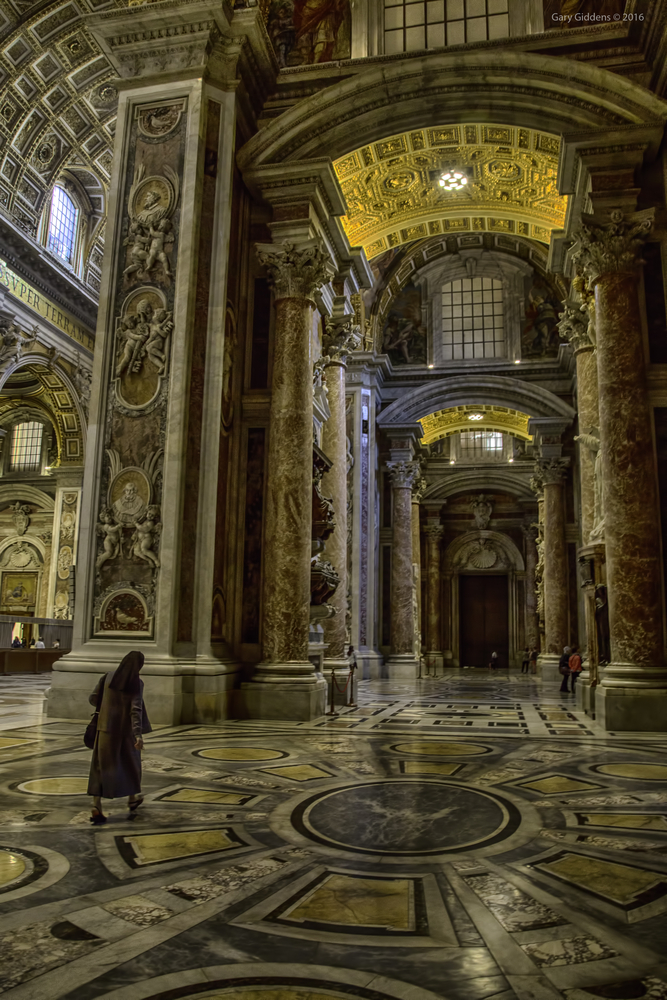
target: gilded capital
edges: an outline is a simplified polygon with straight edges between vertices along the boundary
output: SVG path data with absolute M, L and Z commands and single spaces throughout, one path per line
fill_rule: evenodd
M 582 228 L 574 235 L 579 247 L 573 255 L 573 260 L 577 266 L 581 267 L 591 286 L 601 277 L 610 273 L 634 271 L 641 263 L 641 248 L 653 225 L 653 209 L 626 215 L 619 209 L 613 209 L 610 214 L 610 222 L 602 225 L 589 216 L 583 216 Z
M 340 363 L 345 364 L 347 360 L 347 355 L 358 348 L 361 341 L 361 334 L 360 327 L 356 324 L 354 315 L 347 315 L 339 317 L 326 317 L 324 321 L 324 332 L 322 340 L 322 354 L 328 358 L 326 364 Z
M 543 486 L 550 485 L 560 485 L 566 472 L 568 464 L 567 460 L 554 458 L 552 459 L 540 459 L 536 464 L 536 472 L 542 482 Z
M 418 462 L 390 462 L 386 464 L 390 475 L 393 488 L 401 488 L 412 489 L 413 484 L 420 475 L 420 467 Z
M 289 241 L 285 241 L 281 244 L 256 244 L 256 252 L 260 263 L 267 269 L 276 299 L 287 298 L 298 298 L 311 300 L 319 289 L 330 281 L 334 273 L 334 267 L 328 254 L 321 243 L 314 241 L 297 247 Z

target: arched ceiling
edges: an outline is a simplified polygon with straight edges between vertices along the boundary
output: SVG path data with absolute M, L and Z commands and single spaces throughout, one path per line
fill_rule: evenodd
M 84 278 L 96 293 L 99 288 L 100 252 L 107 186 L 109 182 L 118 93 L 108 80 L 115 74 L 86 27 L 82 16 L 99 8 L 126 7 L 118 0 L 72 0 L 68 2 L 32 3 L 28 0 L 6 0 L 0 13 L 0 207 L 29 235 L 35 237 L 46 196 L 64 167 L 85 192 L 90 205 L 89 234 L 96 230 L 96 240 L 90 240 Z
M 480 429 L 505 433 L 532 443 L 532 436 L 528 432 L 529 415 L 518 410 L 486 404 L 468 404 L 440 410 L 418 419 L 423 431 L 422 443 L 428 445 L 457 432 Z
M 363 246 L 369 259 L 402 244 L 440 234 L 479 233 L 501 233 L 528 237 L 548 245 L 552 229 L 563 229 L 568 199 L 557 191 L 557 176 L 561 141 L 558 135 L 527 128 L 473 122 L 406 131 L 360 148 L 333 162 L 349 210 L 342 222 L 351 245 Z M 437 182 L 445 168 L 471 172 L 467 185 L 460 191 L 444 191 Z

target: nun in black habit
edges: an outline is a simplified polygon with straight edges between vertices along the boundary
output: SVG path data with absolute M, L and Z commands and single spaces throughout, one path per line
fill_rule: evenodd
M 133 817 L 143 801 L 141 793 L 141 751 L 143 747 L 142 735 L 152 731 L 143 701 L 143 683 L 139 675 L 144 662 L 144 654 L 133 650 L 125 656 L 116 670 L 101 678 L 89 699 L 92 705 L 99 708 L 98 724 L 89 777 L 88 794 L 94 797 L 91 823 L 98 825 L 106 822 L 101 803 L 101 798 L 119 798 L 127 796 L 130 813 Z

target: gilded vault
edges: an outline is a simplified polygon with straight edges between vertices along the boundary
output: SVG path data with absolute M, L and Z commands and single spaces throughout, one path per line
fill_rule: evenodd
M 362 245 L 369 259 L 402 244 L 440 234 L 478 232 L 514 234 L 549 243 L 552 230 L 563 228 L 568 198 L 558 194 L 557 179 L 560 137 L 531 129 L 501 125 L 472 123 L 446 125 L 402 133 L 360 148 L 333 162 L 349 210 L 342 223 L 352 246 Z M 437 182 L 443 170 L 455 168 L 469 175 L 468 183 L 461 191 L 442 191 Z

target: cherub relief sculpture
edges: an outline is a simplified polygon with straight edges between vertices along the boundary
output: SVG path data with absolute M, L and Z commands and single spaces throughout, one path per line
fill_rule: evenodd
M 37 326 L 33 329 L 32 334 L 23 333 L 14 322 L 0 323 L 0 368 L 4 368 L 10 364 L 19 360 L 25 350 L 33 346 L 37 338 Z
M 144 520 L 135 522 L 135 530 L 131 539 L 130 556 L 148 563 L 158 570 L 160 565 L 158 557 L 153 550 L 161 529 L 159 521 L 159 505 L 149 505 L 146 511 L 146 516 Z
M 99 516 L 99 521 L 97 527 L 98 534 L 104 536 L 103 550 L 96 559 L 96 567 L 98 572 L 106 562 L 116 559 L 121 552 L 122 532 L 122 525 L 115 522 L 113 512 L 110 508 L 103 508 Z
M 141 299 L 136 306 L 136 313 L 124 316 L 118 328 L 118 342 L 120 349 L 114 376 L 119 379 L 125 372 L 141 373 L 146 356 L 152 361 L 158 373 L 163 375 L 166 365 L 165 341 L 173 329 L 172 313 L 163 308 L 154 309 L 148 299 Z
M 135 174 L 129 198 L 129 221 L 128 234 L 123 246 L 131 247 L 129 253 L 130 261 L 123 272 L 127 277 L 136 273 L 138 277 L 156 279 L 152 273 L 157 263 L 161 264 L 164 278 L 169 281 L 172 276 L 172 270 L 167 253 L 168 245 L 174 242 L 172 216 L 177 206 L 179 195 L 179 184 L 177 175 L 169 165 L 164 166 L 164 176 L 157 175 L 145 178 L 145 164 L 140 164 Z

